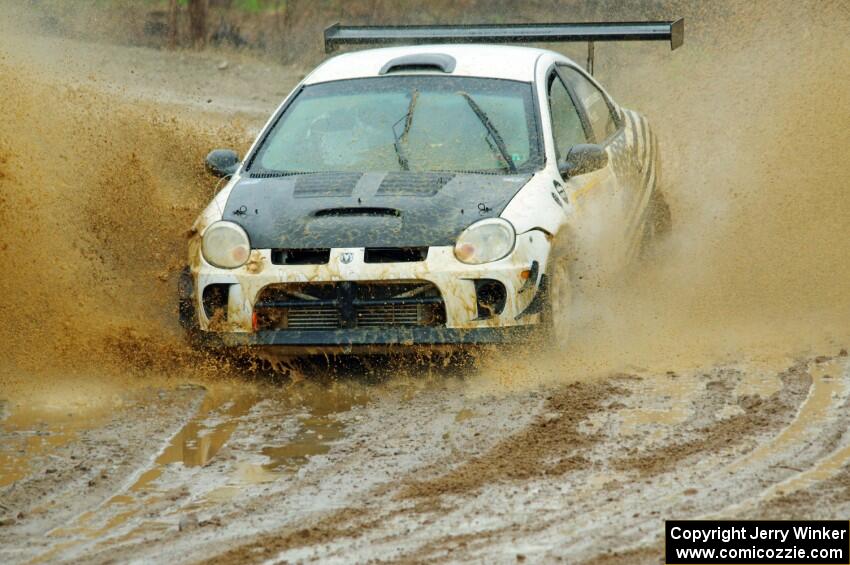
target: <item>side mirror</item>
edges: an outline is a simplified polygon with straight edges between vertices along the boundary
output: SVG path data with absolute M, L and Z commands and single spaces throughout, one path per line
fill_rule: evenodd
M 205 159 L 205 165 L 207 170 L 215 176 L 220 177 L 232 176 L 237 171 L 239 164 L 239 157 L 235 151 L 227 149 L 217 149 L 210 152 Z
M 608 154 L 602 146 L 595 144 L 577 144 L 572 147 L 562 163 L 559 163 L 559 170 L 565 178 L 584 174 L 598 170 L 605 167 L 608 163 Z

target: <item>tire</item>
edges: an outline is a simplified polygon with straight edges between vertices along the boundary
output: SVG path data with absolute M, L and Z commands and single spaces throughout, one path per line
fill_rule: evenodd
M 199 326 L 198 318 L 195 305 L 194 292 L 194 282 L 188 266 L 181 270 L 178 280 L 177 289 L 178 311 L 178 321 L 184 332 L 184 336 L 188 344 L 195 349 L 204 349 L 208 347 L 203 339 Z
M 182 328 L 188 333 L 197 331 L 197 318 L 195 308 L 193 288 L 194 284 L 189 267 L 184 267 L 181 271 L 179 276 L 177 285 L 178 315 L 179 322 Z
M 544 303 L 543 316 L 544 329 L 548 343 L 554 348 L 560 349 L 567 345 L 570 335 L 570 310 L 573 292 L 569 271 L 569 262 L 563 258 L 551 265 L 547 277 L 546 299 Z
M 645 256 L 653 246 L 655 244 L 670 234 L 672 230 L 672 216 L 670 208 L 663 193 L 660 189 L 655 189 L 651 195 L 644 225 L 641 243 L 641 256 Z

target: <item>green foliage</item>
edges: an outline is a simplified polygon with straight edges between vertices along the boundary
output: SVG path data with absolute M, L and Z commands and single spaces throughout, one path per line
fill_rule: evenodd
M 237 0 L 234 4 L 234 6 L 240 9 L 250 12 L 258 12 L 262 10 L 264 2 L 261 0 Z

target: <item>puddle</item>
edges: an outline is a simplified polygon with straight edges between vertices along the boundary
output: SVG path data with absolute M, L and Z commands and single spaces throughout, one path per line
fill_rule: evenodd
M 587 484 L 592 490 L 607 489 L 612 482 L 614 484 L 631 480 L 626 473 L 610 471 L 602 471 L 591 474 L 587 481 Z
M 203 510 L 232 500 L 247 486 L 271 482 L 307 463 L 312 456 L 327 454 L 335 441 L 343 437 L 345 425 L 337 419 L 337 415 L 349 411 L 352 407 L 366 404 L 368 397 L 364 389 L 346 385 L 322 385 L 307 381 L 302 381 L 282 389 L 265 389 L 248 397 L 236 399 L 222 410 L 219 425 L 205 431 L 203 424 L 211 420 L 200 415 L 187 425 L 157 460 L 157 466 L 144 474 L 130 490 L 140 491 L 158 477 L 157 470 L 163 465 L 177 460 L 180 452 L 186 465 L 205 465 L 231 436 L 243 416 L 248 416 L 253 407 L 259 414 L 252 414 L 263 419 L 276 418 L 284 419 L 294 413 L 301 414 L 295 419 L 298 429 L 290 439 L 280 444 L 260 442 L 253 452 L 265 456 L 266 462 L 258 464 L 246 462 L 239 463 L 227 484 L 214 488 L 193 502 L 176 509 L 169 509 L 167 516 L 173 516 Z M 162 522 L 149 520 L 112 541 L 140 538 L 146 532 L 173 526 L 173 521 L 165 526 Z
M 4 403 L 4 412 L 8 413 L 5 419 L 0 420 L 0 489 L 28 476 L 34 467 L 32 463 L 34 459 L 50 454 L 73 441 L 80 432 L 103 424 L 123 402 L 113 399 L 109 405 L 99 404 L 93 405 L 83 401 L 74 401 L 70 403 L 49 403 L 41 405 L 13 406 Z
M 172 438 L 167 446 L 155 460 L 153 466 L 141 474 L 124 493 L 110 497 L 98 511 L 85 513 L 78 517 L 74 525 L 54 530 L 49 534 L 56 536 L 78 535 L 91 539 L 98 538 L 135 517 L 144 509 L 144 505 L 149 505 L 161 499 L 152 495 L 156 490 L 153 484 L 163 473 L 167 465 L 180 463 L 188 467 L 204 466 L 213 458 L 227 441 L 239 423 L 239 418 L 245 415 L 258 400 L 257 394 L 252 392 L 235 392 L 229 388 L 214 388 L 206 393 L 197 412 Z M 129 510 L 119 512 L 111 517 L 102 525 L 98 527 L 91 525 L 104 511 L 117 506 L 129 506 Z
M 269 458 L 270 462 L 262 466 L 265 470 L 272 471 L 297 467 L 306 463 L 310 456 L 328 453 L 331 442 L 342 437 L 343 425 L 329 416 L 313 416 L 301 420 L 301 427 L 293 440 L 282 446 L 266 446 L 261 449 L 261 454 Z
M 246 414 L 259 400 L 258 393 L 236 393 L 229 389 L 213 389 L 206 394 L 197 413 L 172 439 L 167 447 L 156 459 L 152 468 L 142 474 L 136 482 L 129 488 L 130 493 L 144 491 L 162 475 L 165 466 L 176 463 L 181 463 L 187 467 L 204 466 L 211 461 L 228 440 L 239 424 L 239 419 Z
M 654 424 L 671 426 L 683 422 L 687 418 L 688 412 L 685 408 L 677 406 L 666 409 L 622 409 L 620 413 L 624 433 L 633 433 L 638 426 Z
M 691 413 L 691 403 L 702 388 L 702 384 L 694 374 L 680 375 L 668 375 L 652 377 L 644 381 L 646 389 L 640 391 L 640 397 L 643 403 L 653 407 L 629 408 L 620 409 L 617 413 L 621 419 L 621 433 L 628 435 L 635 434 L 649 426 L 672 426 L 685 422 Z
M 231 500 L 240 490 L 238 486 L 223 486 L 225 487 L 220 487 L 211 491 L 206 495 L 206 499 L 211 502 L 218 503 L 225 502 Z
M 736 397 L 745 396 L 760 396 L 765 399 L 782 389 L 782 382 L 779 377 L 779 373 L 790 365 L 790 363 L 783 368 L 769 372 L 764 372 L 757 370 L 748 370 L 743 372 L 741 382 L 736 386 L 735 393 Z
M 787 481 L 775 486 L 768 494 L 768 496 L 789 494 L 830 478 L 837 473 L 848 464 L 850 464 L 850 446 L 846 446 L 819 462 L 815 467 L 800 474 Z
M 334 442 L 344 436 L 345 425 L 337 419 L 337 415 L 348 411 L 355 406 L 365 405 L 368 400 L 365 390 L 345 385 L 333 385 L 329 387 L 303 382 L 290 389 L 285 398 L 277 399 L 294 410 L 306 410 L 307 414 L 297 418 L 298 428 L 294 436 L 282 444 L 265 444 L 257 452 L 268 460 L 261 464 L 241 464 L 237 471 L 237 482 L 250 484 L 266 482 L 273 480 L 282 473 L 294 470 L 308 462 L 311 457 L 328 453 Z
M 292 471 L 307 463 L 312 456 L 322 455 L 330 451 L 333 442 L 343 437 L 344 425 L 331 416 L 310 416 L 299 419 L 299 428 L 294 437 L 282 445 L 265 445 L 257 452 L 267 458 L 268 462 L 260 464 L 243 463 L 238 466 L 236 476 L 239 483 L 246 484 L 256 484 L 276 480 L 283 472 Z
M 97 509 L 79 516 L 71 526 L 54 529 L 49 535 L 77 537 L 77 542 L 62 545 L 63 549 L 91 540 L 99 540 L 99 546 L 132 539 L 173 526 L 172 522 L 147 519 L 122 532 L 116 531 L 160 504 L 170 505 L 169 516 L 199 509 L 231 500 L 247 485 L 273 481 L 305 464 L 313 456 L 328 453 L 334 441 L 343 437 L 345 426 L 336 416 L 368 401 L 365 389 L 344 385 L 324 385 L 302 381 L 286 388 L 238 389 L 228 386 L 209 389 L 195 414 L 172 438 L 150 467 L 145 471 L 122 493 L 112 497 Z M 159 484 L 169 465 L 180 464 L 187 467 L 203 467 L 210 463 L 228 442 L 241 424 L 248 425 L 249 434 L 257 419 L 267 422 L 279 418 L 282 422 L 294 414 L 297 431 L 287 440 L 279 444 L 263 441 L 253 449 L 267 460 L 261 464 L 238 464 L 230 483 L 213 488 L 201 498 L 183 505 L 175 510 L 166 498 L 179 485 Z M 237 441 L 234 450 L 244 449 Z M 40 560 L 51 559 L 49 554 Z

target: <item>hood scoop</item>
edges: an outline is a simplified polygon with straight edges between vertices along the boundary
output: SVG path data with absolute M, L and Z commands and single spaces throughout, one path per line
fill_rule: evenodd
M 332 208 L 317 210 L 313 215 L 318 218 L 327 217 L 356 217 L 360 216 L 369 217 L 401 217 L 402 214 L 400 210 L 392 208 L 376 207 L 340 207 L 336 208 Z

